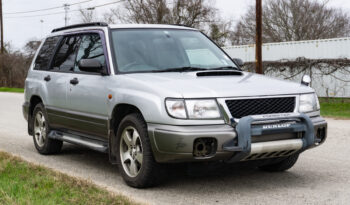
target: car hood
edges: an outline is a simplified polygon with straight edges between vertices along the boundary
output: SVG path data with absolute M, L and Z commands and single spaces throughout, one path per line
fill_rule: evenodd
M 197 98 L 203 98 L 214 97 L 216 98 L 225 97 L 263 96 L 266 95 L 282 95 L 306 93 L 314 92 L 313 88 L 285 80 L 276 79 L 262 75 L 244 72 L 240 75 L 221 76 L 219 72 L 219 76 L 197 76 L 197 72 L 168 72 L 166 73 L 142 73 L 126 74 L 122 77 L 128 82 L 126 86 L 136 89 L 143 89 L 152 92 L 156 92 L 159 96 L 170 97 Z

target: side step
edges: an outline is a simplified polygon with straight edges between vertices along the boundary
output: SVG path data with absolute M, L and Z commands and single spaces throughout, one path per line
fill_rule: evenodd
M 106 142 L 101 141 L 88 138 L 76 135 L 66 133 L 54 130 L 50 132 L 48 137 L 52 139 L 60 140 L 66 142 L 78 145 L 87 147 L 93 150 L 105 153 L 109 152 L 108 151 L 108 143 Z

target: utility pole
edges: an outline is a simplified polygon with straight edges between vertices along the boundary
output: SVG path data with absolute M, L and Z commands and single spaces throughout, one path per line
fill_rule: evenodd
M 69 25 L 68 24 L 68 20 L 69 20 L 68 16 L 69 6 L 71 5 L 67 4 L 62 5 L 64 6 L 65 14 L 65 26 Z
M 1 54 L 4 54 L 4 40 L 3 33 L 4 35 L 3 28 L 3 15 L 2 4 L 2 0 L 0 0 L 0 22 L 1 26 L 0 24 L 1 33 L 0 31 L 1 35 L 0 33 L 1 37 Z
M 262 0 L 256 0 L 256 68 L 256 73 L 263 74 L 262 61 Z
M 41 25 L 41 40 L 43 37 L 43 26 L 44 20 L 41 19 L 40 21 Z

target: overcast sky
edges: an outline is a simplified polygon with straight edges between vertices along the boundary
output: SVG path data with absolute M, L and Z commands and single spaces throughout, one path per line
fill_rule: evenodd
M 9 14 L 9 13 L 25 11 L 37 10 L 55 7 L 59 7 L 66 3 L 71 4 L 85 1 L 87 0 L 57 0 L 53 1 L 49 0 L 3 0 L 4 24 L 4 30 L 5 32 L 4 37 L 6 42 L 10 41 L 15 48 L 21 48 L 28 40 L 41 38 L 50 33 L 53 28 L 64 26 L 64 13 L 59 12 L 64 12 L 63 8 L 59 8 L 46 11 L 21 14 Z M 232 19 L 236 22 L 242 14 L 244 14 L 249 6 L 254 4 L 256 0 L 216 0 L 216 4 L 215 7 L 219 9 L 219 11 L 223 17 Z M 81 8 L 86 8 L 111 2 L 115 2 L 118 0 L 92 0 L 88 2 L 69 7 L 72 12 L 68 13 L 70 18 L 69 23 L 77 23 L 79 19 L 77 17 L 79 13 L 72 11 Z M 350 12 L 350 0 L 329 0 L 329 6 L 343 8 L 346 12 Z M 113 7 L 120 6 L 120 2 L 119 4 L 114 4 L 102 7 L 96 9 L 97 14 L 101 14 Z M 51 14 L 53 15 L 31 17 L 35 15 L 44 15 L 46 14 Z

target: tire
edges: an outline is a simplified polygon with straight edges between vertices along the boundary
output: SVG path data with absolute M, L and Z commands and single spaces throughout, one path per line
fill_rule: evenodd
M 290 156 L 289 156 L 285 159 L 277 163 L 270 164 L 259 167 L 262 170 L 270 172 L 280 172 L 285 171 L 293 167 L 297 161 L 299 156 L 299 154 L 294 154 Z
M 40 103 L 35 106 L 33 113 L 31 122 L 33 123 L 33 139 L 35 147 L 39 153 L 45 155 L 52 154 L 60 152 L 63 144 L 63 142 L 61 141 L 48 138 L 48 135 L 50 131 L 47 114 L 43 104 L 41 103 Z
M 161 176 L 161 168 L 159 164 L 155 161 L 151 147 L 150 141 L 148 136 L 147 127 L 145 122 L 141 114 L 137 113 L 133 113 L 126 116 L 121 122 L 117 130 L 117 134 L 116 138 L 117 142 L 117 162 L 119 170 L 126 184 L 132 187 L 138 188 L 142 188 L 151 187 L 156 185 L 160 182 Z

